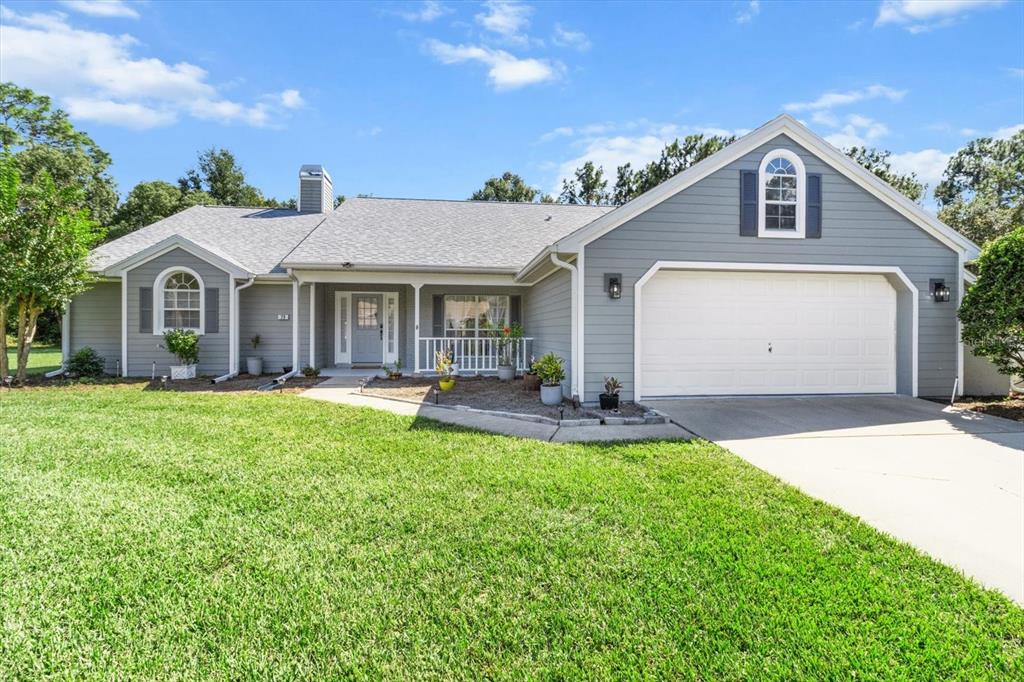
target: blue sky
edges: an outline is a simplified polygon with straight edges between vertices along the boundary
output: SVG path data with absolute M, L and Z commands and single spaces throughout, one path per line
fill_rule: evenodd
M 545 191 L 554 191 L 563 175 L 587 158 L 603 164 L 611 175 L 617 163 L 649 161 L 667 140 L 695 131 L 742 133 L 787 110 L 838 146 L 863 143 L 893 151 L 899 168 L 915 171 L 934 186 L 950 154 L 976 135 L 1005 135 L 1024 123 L 1024 2 L 991 1 L 812 3 L 754 2 L 619 4 L 484 2 L 330 3 L 152 2 L 4 2 L 0 19 L 0 77 L 49 95 L 114 158 L 113 173 L 123 194 L 140 180 L 175 179 L 195 161 L 197 151 L 216 144 L 234 151 L 254 184 L 278 199 L 294 196 L 299 165 L 323 162 L 340 193 L 464 199 L 488 177 L 511 169 Z

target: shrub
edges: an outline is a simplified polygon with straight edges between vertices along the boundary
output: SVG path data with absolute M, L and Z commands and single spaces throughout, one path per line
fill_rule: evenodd
M 175 329 L 165 331 L 163 335 L 164 341 L 163 347 L 176 357 L 182 365 L 189 365 L 198 363 L 198 337 L 195 332 L 190 330 Z
M 962 340 L 972 346 L 974 354 L 989 358 L 1001 373 L 1011 375 L 1020 374 L 1024 365 L 1024 280 L 1024 225 L 986 245 L 976 262 L 978 273 L 977 280 L 965 295 L 958 314 L 962 324 Z
M 549 386 L 559 385 L 565 379 L 564 360 L 556 355 L 552 352 L 548 352 L 533 364 L 532 369 L 539 377 L 544 385 Z
M 104 373 L 105 361 L 93 348 L 87 346 L 74 353 L 68 363 L 67 370 L 70 375 L 80 377 L 99 377 Z
M 609 396 L 618 395 L 623 387 L 621 383 L 616 377 L 605 377 L 604 384 L 605 394 Z
M 321 372 L 320 369 L 311 367 L 312 366 L 305 366 L 301 371 L 304 376 L 310 378 L 314 378 L 319 376 Z

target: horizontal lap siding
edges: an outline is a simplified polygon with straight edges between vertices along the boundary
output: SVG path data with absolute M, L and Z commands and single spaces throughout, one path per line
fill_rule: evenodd
M 548 352 L 552 352 L 566 360 L 566 376 L 571 373 L 571 276 L 568 270 L 560 269 L 529 289 L 524 298 L 524 327 L 526 335 L 534 338 L 533 353 L 537 358 Z
M 71 306 L 70 350 L 72 354 L 86 347 L 93 348 L 104 360 L 105 372 L 112 374 L 116 371 L 121 357 L 121 289 L 120 282 L 101 282 L 73 299 Z
M 633 298 L 635 282 L 658 260 L 899 266 L 919 290 L 919 394 L 923 396 L 949 395 L 956 375 L 956 305 L 933 303 L 928 295 L 929 278 L 943 278 L 951 288 L 951 300 L 958 300 L 957 255 L 945 246 L 783 135 L 695 184 L 588 245 L 585 252 L 585 316 L 586 398 L 591 399 L 600 392 L 603 376 L 612 374 L 625 380 L 624 396 L 633 396 Z M 739 236 L 739 169 L 756 169 L 767 151 L 784 147 L 800 154 L 808 173 L 822 173 L 823 213 L 821 239 L 763 239 Z M 603 273 L 623 273 L 623 298 L 612 301 L 603 290 Z
M 292 287 L 290 282 L 286 284 L 255 284 L 239 292 L 239 335 L 241 370 L 245 371 L 245 357 L 256 356 L 263 358 L 264 373 L 281 373 L 284 367 L 292 364 Z M 258 334 L 260 338 L 260 344 L 254 349 L 250 340 Z M 277 316 L 288 316 L 288 319 L 279 320 Z

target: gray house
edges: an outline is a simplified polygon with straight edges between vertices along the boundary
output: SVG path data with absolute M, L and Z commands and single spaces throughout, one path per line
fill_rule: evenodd
M 165 375 L 172 358 L 160 348 L 164 328 L 192 328 L 200 335 L 200 372 L 214 377 L 237 374 L 246 355 L 261 355 L 268 370 L 380 366 L 401 359 L 407 371 L 430 372 L 438 348 L 453 348 L 462 372 L 490 372 L 496 365 L 491 325 L 520 322 L 527 336 L 518 352 L 520 369 L 549 350 L 567 361 L 566 394 L 594 402 L 608 374 L 623 380 L 625 399 L 697 395 L 882 393 L 945 397 L 964 385 L 964 355 L 955 314 L 965 281 L 964 263 L 978 256 L 977 246 L 914 204 L 789 116 L 784 114 L 649 192 L 620 207 L 356 198 L 331 211 L 331 178 L 319 165 L 301 168 L 298 210 L 194 207 L 100 247 L 93 254 L 99 284 L 73 301 L 64 319 L 64 353 L 91 346 L 106 358 L 108 370 L 131 376 Z

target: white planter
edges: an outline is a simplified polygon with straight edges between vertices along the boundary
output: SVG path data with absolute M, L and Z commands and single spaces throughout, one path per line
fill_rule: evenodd
M 196 373 L 197 365 L 192 364 L 190 365 L 170 366 L 171 376 L 171 380 L 179 380 L 192 379 L 196 378 Z
M 540 389 L 542 403 L 549 406 L 556 406 L 561 404 L 563 398 L 561 385 L 547 386 L 549 385 L 542 385 Z
M 504 381 L 512 381 L 515 377 L 515 366 L 498 366 L 497 371 L 497 375 L 499 380 Z
M 247 357 L 246 359 L 247 373 L 256 376 L 263 374 L 263 362 L 261 357 Z

